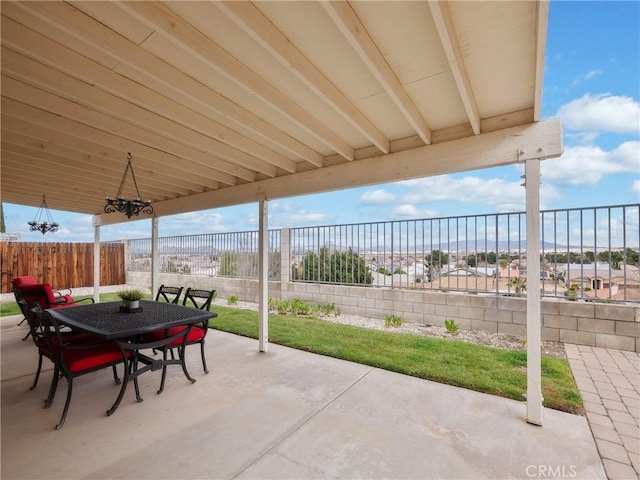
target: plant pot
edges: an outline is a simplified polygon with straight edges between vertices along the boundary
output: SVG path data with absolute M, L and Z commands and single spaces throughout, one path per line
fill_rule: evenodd
M 126 301 L 126 308 L 130 310 L 134 310 L 139 308 L 139 300 L 133 300 L 131 301 Z
M 142 311 L 142 307 L 140 307 L 139 302 L 139 300 L 131 301 L 123 300 L 121 303 L 119 310 L 123 313 L 134 313 Z

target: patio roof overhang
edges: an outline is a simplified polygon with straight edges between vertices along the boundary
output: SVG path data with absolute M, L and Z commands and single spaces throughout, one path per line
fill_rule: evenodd
M 0 201 L 38 207 L 45 193 L 49 208 L 94 215 L 97 244 L 100 226 L 127 221 L 123 214 L 103 214 L 105 196 L 114 196 L 131 151 L 141 196 L 154 202 L 152 286 L 158 287 L 157 217 L 256 201 L 260 207 L 260 350 L 265 352 L 268 339 L 267 306 L 267 201 L 277 198 L 516 163 L 525 163 L 527 210 L 527 258 L 539 256 L 539 160 L 561 156 L 563 146 L 559 120 L 541 121 L 541 98 L 549 2 L 525 1 L 214 2 L 2 2 L 1 53 L 2 172 Z M 540 344 L 540 296 L 537 272 L 530 268 L 527 279 L 528 422 L 541 424 Z M 136 193 L 129 182 L 122 194 L 130 199 Z M 99 271 L 99 255 L 94 252 L 95 272 Z
M 142 197 L 152 200 L 157 216 L 337 189 L 560 156 L 562 147 L 559 122 L 539 122 L 548 10 L 548 2 L 67 2 L 2 2 L 2 201 L 38 207 L 45 192 L 49 208 L 95 215 L 96 226 L 126 221 L 124 215 L 102 213 L 106 196 L 115 196 L 130 151 Z M 133 185 L 128 181 L 123 194 L 133 196 Z

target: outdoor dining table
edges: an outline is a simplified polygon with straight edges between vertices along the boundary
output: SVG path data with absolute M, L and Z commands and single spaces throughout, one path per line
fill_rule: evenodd
M 90 334 L 99 339 L 116 342 L 122 350 L 132 351 L 129 363 L 126 367 L 122 391 L 111 408 L 107 411 L 107 415 L 113 414 L 118 407 L 130 378 L 134 379 L 137 401 L 142 403 L 137 381 L 139 375 L 149 370 L 155 371 L 172 364 L 180 364 L 187 379 L 194 384 L 196 380 L 189 375 L 184 358 L 184 344 L 180 347 L 182 350 L 177 359 L 167 358 L 166 353 L 160 358 L 153 358 L 140 352 L 144 350 L 163 347 L 178 339 L 185 341 L 192 326 L 218 316 L 215 312 L 206 311 L 170 303 L 140 300 L 140 309 L 132 313 L 121 310 L 121 302 L 110 302 L 90 304 L 63 309 L 47 309 L 48 313 L 54 317 L 56 321 L 78 331 Z M 155 331 L 183 325 L 187 327 L 178 334 L 153 343 L 143 343 L 141 339 L 142 335 Z M 140 363 L 145 365 L 139 368 Z

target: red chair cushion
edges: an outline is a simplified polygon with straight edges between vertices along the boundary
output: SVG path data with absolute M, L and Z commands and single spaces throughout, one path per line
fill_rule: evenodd
M 84 333 L 65 333 L 62 335 L 65 346 L 72 346 L 89 345 L 97 343 L 99 341 L 94 336 Z M 53 355 L 44 338 L 39 337 L 36 341 L 36 343 L 40 349 L 41 353 L 48 358 L 52 358 Z M 50 340 L 53 347 L 56 352 L 59 351 L 59 340 L 57 336 L 53 336 Z
M 182 326 L 178 326 L 169 328 L 165 335 L 165 330 L 159 330 L 144 335 L 143 340 L 144 342 L 149 343 L 157 342 L 172 336 L 177 335 L 188 327 Z M 206 331 L 201 328 L 196 327 L 192 327 L 191 331 L 187 334 L 186 343 L 194 343 L 200 341 L 205 337 Z M 166 345 L 169 347 L 181 345 L 183 340 L 182 336 Z
M 49 303 L 47 293 L 42 284 L 34 284 L 30 285 L 25 285 L 20 288 L 21 294 L 27 303 L 29 305 L 37 301 L 42 309 L 49 308 Z
M 73 297 L 69 295 L 60 296 L 56 296 L 50 284 L 32 284 L 20 287 L 20 292 L 28 304 L 38 301 L 39 304 L 42 309 L 67 307 L 73 305 Z
M 37 283 L 34 277 L 30 276 L 23 276 L 21 277 L 17 277 L 12 280 L 13 286 L 16 288 L 20 288 L 29 285 L 36 285 Z
M 108 365 L 122 360 L 122 354 L 119 348 L 114 343 L 108 343 L 98 347 L 87 349 L 76 350 L 64 349 L 64 361 L 70 371 L 74 373 L 90 370 L 104 365 Z M 126 351 L 125 354 L 128 358 L 131 352 Z

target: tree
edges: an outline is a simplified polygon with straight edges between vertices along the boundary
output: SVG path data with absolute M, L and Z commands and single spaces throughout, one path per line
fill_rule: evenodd
M 220 259 L 220 266 L 218 270 L 218 275 L 223 276 L 236 276 L 238 272 L 238 261 L 237 256 L 235 253 L 228 251 L 224 251 Z
M 331 256 L 330 262 L 331 270 L 331 281 L 336 283 L 355 284 L 372 284 L 372 277 L 371 273 L 367 267 L 364 258 L 360 256 L 350 248 L 347 252 L 334 252 Z
M 626 258 L 626 264 L 629 265 L 639 265 L 640 255 L 638 251 L 635 251 L 630 248 L 627 248 L 624 254 Z
M 475 254 L 471 254 L 466 257 L 466 259 L 467 265 L 470 267 L 476 267 L 477 263 L 476 255 Z
M 425 256 L 425 262 L 427 265 L 441 267 L 448 264 L 449 258 L 448 254 L 439 250 L 432 250 L 432 252 Z
M 601 262 L 610 264 L 611 267 L 615 269 L 619 269 L 621 264 L 623 261 L 623 256 L 622 252 L 618 251 L 604 251 L 597 254 L 597 259 Z
M 449 257 L 448 254 L 439 250 L 432 250 L 431 253 L 425 256 L 425 265 L 427 268 L 427 278 L 430 282 L 440 278 L 440 272 L 443 265 L 447 265 L 449 261 Z
M 318 254 L 311 251 L 307 252 L 303 258 L 299 268 L 293 271 L 294 278 L 301 280 L 309 281 L 352 284 L 368 284 L 372 283 L 372 274 L 366 266 L 364 258 L 360 256 L 350 248 L 347 252 L 341 252 L 337 251 L 330 254 L 328 247 L 322 247 Z
M 519 294 L 526 290 L 526 277 L 514 277 L 509 280 L 509 285 L 514 287 L 516 295 L 517 294 Z

